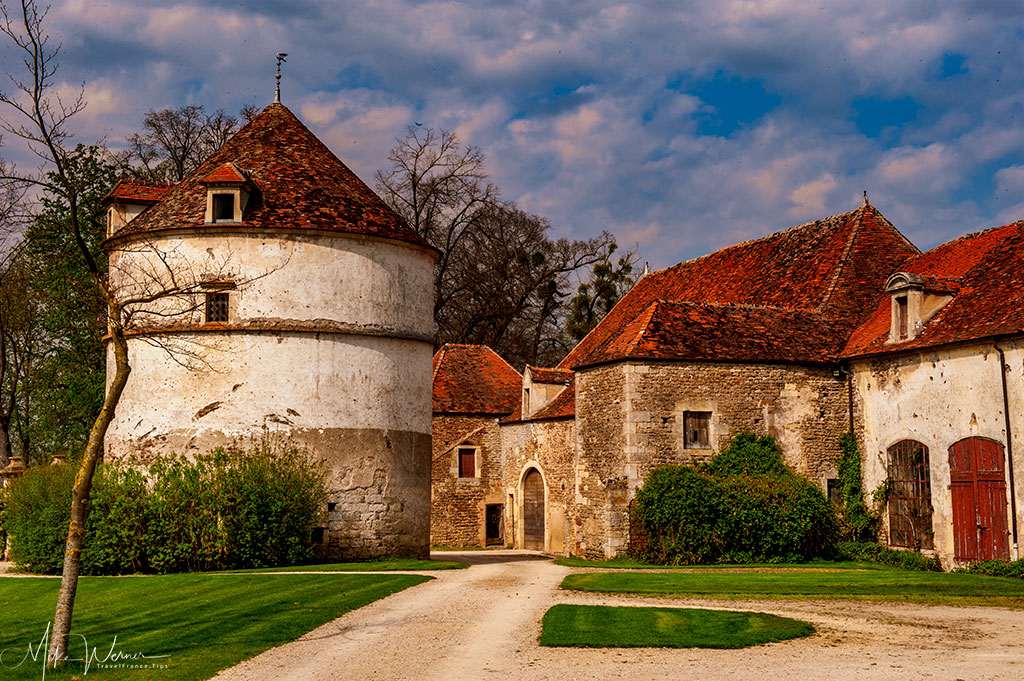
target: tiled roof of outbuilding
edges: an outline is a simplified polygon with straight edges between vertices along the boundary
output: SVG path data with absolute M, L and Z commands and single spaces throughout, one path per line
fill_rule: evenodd
M 438 413 L 490 414 L 496 415 L 508 414 L 516 409 L 521 402 L 522 378 L 518 372 L 489 347 L 478 345 L 445 344 L 433 357 L 433 412 Z
M 161 183 L 147 182 L 125 179 L 120 179 L 105 198 L 103 202 L 120 201 L 131 203 L 148 204 L 159 202 L 170 192 L 174 185 L 169 183 Z
M 900 266 L 898 270 L 923 276 L 927 291 L 931 281 L 945 281 L 946 291 L 955 295 L 927 324 L 916 338 L 895 343 L 887 343 L 891 321 L 891 303 L 889 294 L 878 302 L 869 317 L 851 337 L 844 352 L 846 357 L 853 357 L 931 347 L 1000 336 L 1024 333 L 1024 220 L 965 236 L 927 251 Z
M 531 365 L 528 367 L 532 381 L 537 383 L 569 385 L 573 379 L 572 371 L 568 369 L 562 369 L 535 367 Z
M 532 416 L 524 419 L 522 415 L 521 402 L 513 413 L 501 420 L 502 424 L 547 420 L 554 419 L 571 418 L 575 416 L 575 383 L 574 378 L 553 400 Z
M 428 247 L 426 243 L 283 105 L 275 103 L 267 107 L 170 191 L 164 199 L 120 230 L 114 237 L 158 230 L 193 228 L 204 224 L 206 209 L 206 188 L 202 182 L 223 172 L 226 164 L 232 163 L 244 172 L 255 188 L 244 211 L 239 227 L 256 227 L 276 229 L 308 229 L 359 234 L 394 239 Z
M 623 359 L 638 351 L 665 359 L 766 359 L 770 357 L 797 362 L 830 362 L 836 360 L 852 330 L 884 294 L 882 287 L 887 277 L 918 250 L 872 206 L 866 204 L 853 211 L 801 225 L 759 239 L 732 246 L 644 276 L 587 337 L 558 365 L 564 369 Z M 657 301 L 679 302 L 687 305 L 652 305 Z M 826 329 L 831 339 L 822 338 L 817 328 Z M 652 334 L 649 341 L 639 342 L 645 333 Z M 754 328 L 766 331 L 756 339 Z M 667 328 L 680 337 L 669 337 Z

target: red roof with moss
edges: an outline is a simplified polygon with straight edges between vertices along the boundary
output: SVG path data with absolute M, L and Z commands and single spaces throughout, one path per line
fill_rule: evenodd
M 207 204 L 207 189 L 202 182 L 232 174 L 224 168 L 233 163 L 254 186 L 239 224 L 232 224 L 231 228 L 307 229 L 358 234 L 393 239 L 429 247 L 423 240 L 284 106 L 275 102 L 267 107 L 168 193 L 164 199 L 120 230 L 113 238 L 128 234 L 161 230 L 193 228 L 204 224 Z
M 883 295 L 884 280 L 918 250 L 874 207 L 866 204 L 853 211 L 801 225 L 756 240 L 735 245 L 644 276 L 558 366 L 563 369 L 634 358 L 689 360 L 782 361 L 808 363 L 828 363 L 837 360 L 852 332 Z
M 522 376 L 495 352 L 488 347 L 480 345 L 445 344 L 433 357 L 433 412 L 440 413 L 476 414 L 500 415 L 512 413 L 521 402 Z
M 952 298 L 925 325 L 917 338 L 887 344 L 891 321 L 891 294 L 886 294 L 874 307 L 867 321 L 855 331 L 845 349 L 844 356 L 853 357 L 974 341 L 986 338 L 1024 333 L 1024 220 L 965 236 L 927 251 L 894 269 L 923 276 L 925 290 L 954 294 Z
M 168 183 L 145 182 L 126 179 L 121 179 L 107 195 L 103 203 L 117 201 L 129 203 L 151 204 L 161 201 L 175 185 Z

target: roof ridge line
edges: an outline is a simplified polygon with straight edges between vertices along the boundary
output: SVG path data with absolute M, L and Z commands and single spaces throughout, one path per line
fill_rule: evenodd
M 851 232 L 843 251 L 838 264 L 833 273 L 832 280 L 829 284 L 821 301 L 815 309 L 820 312 L 828 305 L 837 287 L 843 272 L 848 262 L 858 235 L 863 224 L 864 210 L 870 204 L 864 204 L 855 211 L 856 215 L 852 219 L 855 225 Z M 843 226 L 850 224 L 848 220 Z
M 642 339 L 644 332 L 650 323 L 656 310 L 664 301 L 656 299 L 640 314 L 633 319 L 636 320 L 646 315 L 646 319 L 641 322 L 641 326 L 635 337 L 627 346 L 623 353 L 626 357 L 630 355 Z M 634 322 L 631 319 L 630 323 Z
M 447 351 L 448 344 L 445 344 L 439 349 L 438 354 L 441 355 L 435 365 L 432 374 L 432 379 L 431 384 L 433 385 L 436 380 L 437 374 L 445 358 Z
M 818 219 L 809 221 L 773 232 L 763 236 L 732 244 L 716 249 L 708 253 L 685 260 L 665 268 L 651 272 L 649 274 L 654 274 L 670 270 L 685 264 L 696 262 L 714 255 L 740 247 L 764 241 L 822 222 L 835 218 L 846 216 L 858 211 L 862 208 L 857 209 L 823 217 Z

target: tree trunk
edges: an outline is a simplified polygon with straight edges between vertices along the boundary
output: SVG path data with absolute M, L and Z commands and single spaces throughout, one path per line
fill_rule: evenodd
M 58 666 L 66 660 L 75 599 L 77 588 L 90 492 L 95 469 L 103 450 L 103 440 L 131 371 L 124 332 L 120 325 L 120 308 L 115 304 L 110 304 L 110 319 L 116 320 L 112 326 L 109 339 L 115 358 L 116 372 L 107 390 L 102 409 L 91 427 L 83 458 L 72 491 L 71 518 L 67 538 L 61 585 L 55 612 L 52 637 L 48 654 L 48 666 Z

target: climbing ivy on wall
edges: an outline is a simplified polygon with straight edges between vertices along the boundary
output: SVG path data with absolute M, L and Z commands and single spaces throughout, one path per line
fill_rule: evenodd
M 840 499 L 839 516 L 841 535 L 844 541 L 875 541 L 878 524 L 878 517 L 866 503 L 863 489 L 861 455 L 855 436 L 851 433 L 845 433 L 839 438 L 842 451 L 838 472 L 840 487 Z

